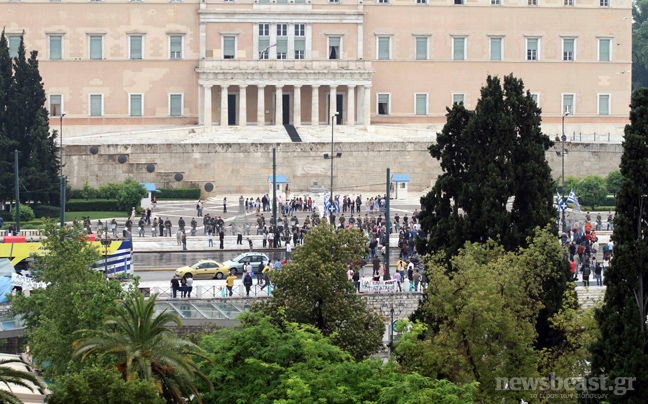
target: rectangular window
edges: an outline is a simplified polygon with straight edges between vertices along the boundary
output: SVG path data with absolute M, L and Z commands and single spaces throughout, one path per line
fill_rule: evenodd
M 526 42 L 527 44 L 527 51 L 526 60 L 530 61 L 534 61 L 539 59 L 539 51 L 538 53 L 539 45 L 539 39 L 537 38 L 527 38 Z
M 416 4 L 427 4 L 427 0 L 416 0 Z
M 609 39 L 599 39 L 599 61 L 603 62 L 607 62 L 611 61 L 611 57 L 610 48 L 611 40 Z
M 453 105 L 456 104 L 464 104 L 465 102 L 465 94 L 461 93 L 454 93 L 456 94 L 452 94 L 452 101 Z
M 102 116 L 103 114 L 103 94 L 92 94 L 89 96 L 90 100 L 90 116 L 95 117 Z
M 598 115 L 610 115 L 610 95 L 608 94 L 599 94 L 598 97 Z
M 464 0 L 453 0 L 454 4 L 457 5 L 462 5 L 464 4 Z
M 90 36 L 89 38 L 90 42 L 89 57 L 92 60 L 99 60 L 103 59 L 103 36 Z
M 389 2 L 389 0 L 378 0 L 378 3 L 381 4 L 388 4 Z
M 226 59 L 235 59 L 236 53 L 236 37 L 234 36 L 224 36 L 223 39 L 223 58 Z
M 277 27 L 277 59 L 287 59 L 288 46 L 288 42 L 287 31 L 288 31 L 287 24 L 277 24 L 276 29 Z
M 377 59 L 380 60 L 389 60 L 390 58 L 390 42 L 391 38 L 389 37 L 378 37 L 378 55 Z
M 390 95 L 388 94 L 378 94 L 378 115 L 389 115 L 390 111 Z
M 538 4 L 538 0 L 527 0 L 527 5 L 530 6 L 537 6 Z
M 415 51 L 415 56 L 416 60 L 427 60 L 428 58 L 428 38 L 426 37 L 417 37 L 415 40 L 415 44 L 416 48 Z
M 490 38 L 490 60 L 493 61 L 501 61 L 502 59 L 502 38 Z
M 133 117 L 142 116 L 143 114 L 143 95 L 141 94 L 130 94 L 129 101 L 130 116 L 135 116 Z
M 564 7 L 565 6 L 572 6 L 574 5 L 574 1 L 572 0 L 563 0 Z
M 169 94 L 169 116 L 182 116 L 183 112 L 183 98 L 182 94 Z
M 427 94 L 416 94 L 415 97 L 415 114 L 418 115 L 427 115 Z
M 259 24 L 259 35 L 258 39 L 259 43 L 259 59 L 269 59 L 269 51 L 268 47 L 270 46 L 270 24 L 265 23 L 263 24 Z
M 609 7 L 609 0 L 599 0 L 599 3 L 600 7 Z
M 501 5 L 501 0 L 491 0 L 491 3 L 489 4 L 494 5 Z
M 62 45 L 63 37 L 60 35 L 49 35 L 49 60 L 62 60 Z
M 170 53 L 169 58 L 172 59 L 183 59 L 183 36 L 179 35 L 170 35 L 169 38 L 169 49 Z
M 340 59 L 341 57 L 340 53 L 341 51 L 341 38 L 339 37 L 328 37 L 328 58 L 331 59 Z
M 329 3 L 338 3 L 341 1 L 339 0 L 329 0 Z
M 575 50 L 575 39 L 563 39 L 563 61 L 572 61 L 574 60 Z
M 456 38 L 452 38 L 453 42 L 453 60 L 465 60 L 465 44 L 466 38 L 462 38 L 464 37 L 459 38 L 455 37 Z
M 59 94 L 51 94 L 49 97 L 49 113 L 50 117 L 60 117 L 63 109 L 63 96 Z
M 572 115 L 574 114 L 574 94 L 563 94 L 563 114 L 567 114 Z
M 295 55 L 295 59 L 304 59 L 305 57 L 306 40 L 305 35 L 305 24 L 295 24 L 295 34 L 294 43 Z
M 139 35 L 131 35 L 129 38 L 129 59 L 134 60 L 139 60 L 143 59 L 143 36 Z
M 532 100 L 536 103 L 537 106 L 539 106 L 539 94 L 537 93 L 532 93 L 531 96 Z
M 18 56 L 19 48 L 22 40 L 22 36 L 10 36 L 8 37 L 9 47 L 9 54 L 11 58 L 14 58 Z

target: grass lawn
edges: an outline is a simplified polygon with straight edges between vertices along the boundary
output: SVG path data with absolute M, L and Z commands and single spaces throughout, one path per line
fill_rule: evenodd
M 90 217 L 90 220 L 94 220 L 110 218 L 125 218 L 130 215 L 124 212 L 106 211 L 82 211 L 80 212 L 66 212 L 65 220 L 69 222 L 75 219 L 75 218 L 79 221 L 81 221 L 83 217 Z

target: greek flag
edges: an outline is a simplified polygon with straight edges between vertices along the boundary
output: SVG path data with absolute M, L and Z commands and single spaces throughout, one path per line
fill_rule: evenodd
M 335 205 L 334 204 L 335 208 L 335 212 L 340 212 L 340 207 L 339 194 L 336 198 Z
M 564 201 L 563 200 L 559 193 L 557 193 L 557 203 L 558 205 L 563 211 L 567 209 L 568 206 L 566 202 Z
M 568 197 L 567 202 L 575 203 L 573 202 L 576 200 L 576 196 L 572 188 Z
M 324 204 L 323 202 L 324 209 L 323 216 L 327 216 L 329 211 L 330 203 L 327 193 L 325 193 L 324 196 Z

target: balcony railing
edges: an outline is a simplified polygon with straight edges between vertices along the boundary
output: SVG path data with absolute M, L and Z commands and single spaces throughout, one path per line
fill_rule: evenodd
M 281 71 L 287 70 L 318 71 L 371 71 L 371 62 L 364 60 L 237 60 L 205 59 L 200 61 L 199 70 L 206 71 Z

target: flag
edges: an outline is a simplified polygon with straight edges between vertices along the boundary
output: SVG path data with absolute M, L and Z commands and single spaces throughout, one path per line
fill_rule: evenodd
M 340 212 L 340 207 L 339 194 L 336 198 L 335 204 L 334 207 L 335 205 L 335 210 L 336 212 Z
M 559 193 L 557 193 L 557 203 L 558 205 L 563 211 L 567 209 L 568 206 L 566 202 L 565 203 Z
M 581 208 L 577 197 L 572 189 L 570 193 L 567 201 L 573 203 L 573 207 L 579 211 L 581 211 Z
M 325 193 L 324 196 L 324 209 L 323 216 L 327 216 L 328 214 L 330 203 L 327 193 Z

